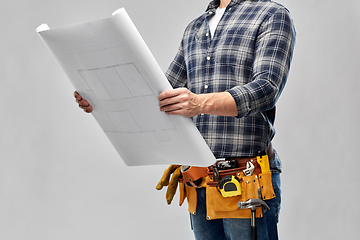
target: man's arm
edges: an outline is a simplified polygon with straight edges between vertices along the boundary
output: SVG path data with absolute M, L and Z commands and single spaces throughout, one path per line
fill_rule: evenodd
M 189 117 L 201 114 L 207 114 L 242 117 L 273 108 L 282 91 L 286 81 L 290 65 L 295 39 L 295 32 L 290 17 L 286 9 L 280 8 L 275 14 L 268 19 L 260 29 L 256 44 L 254 55 L 255 57 L 253 67 L 253 81 L 245 85 L 238 86 L 221 93 L 216 93 L 196 95 L 185 89 L 179 90 L 177 88 L 186 87 L 186 69 L 184 63 L 182 44 L 175 59 L 168 69 L 167 76 L 169 81 L 175 89 L 163 93 L 159 95 L 160 109 L 168 114 L 181 115 Z M 233 103 L 238 108 L 235 114 Z
M 228 90 L 235 100 L 238 108 L 238 117 L 242 117 L 272 109 L 275 105 L 285 85 L 289 71 L 295 40 L 295 30 L 288 11 L 284 8 L 279 8 L 260 28 L 257 38 L 254 55 L 254 60 L 252 72 L 253 76 L 253 80 L 249 83 L 242 86 L 237 86 Z
M 179 88 L 162 92 L 158 97 L 159 101 L 160 111 L 162 111 L 169 115 L 181 115 L 187 117 L 192 117 L 201 114 L 217 115 L 226 116 L 237 116 L 238 114 L 237 107 L 235 101 L 229 92 L 224 92 L 219 93 L 199 94 L 195 94 L 185 88 Z

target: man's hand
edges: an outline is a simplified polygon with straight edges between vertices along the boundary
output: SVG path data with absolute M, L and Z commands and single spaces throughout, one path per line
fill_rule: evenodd
M 181 115 L 187 117 L 192 117 L 202 113 L 201 100 L 200 96 L 191 92 L 186 88 L 179 88 L 177 89 L 173 89 L 162 92 L 158 97 L 160 109 L 162 111 L 169 115 Z
M 91 113 L 93 110 L 92 104 L 91 106 L 88 101 L 82 98 L 82 96 L 76 91 L 74 92 L 74 96 L 76 100 L 76 101 L 81 109 L 82 109 L 87 113 Z

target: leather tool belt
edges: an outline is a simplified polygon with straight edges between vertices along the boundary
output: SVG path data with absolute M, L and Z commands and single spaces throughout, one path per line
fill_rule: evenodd
M 257 161 L 257 157 L 253 157 L 255 158 L 243 158 L 239 159 L 223 160 L 218 161 L 213 165 L 208 167 L 207 170 L 207 175 L 209 176 L 211 181 L 207 183 L 210 187 L 215 187 L 217 183 L 218 182 L 226 176 L 230 175 L 234 175 L 235 176 L 240 172 L 246 170 L 246 166 L 248 162 L 251 162 L 254 166 L 254 174 L 259 175 L 257 174 L 261 173 L 261 169 Z M 221 170 L 218 169 L 218 178 L 217 180 L 215 176 L 214 178 L 214 166 L 219 165 L 220 165 L 225 162 L 225 163 L 231 161 L 236 161 L 238 165 L 238 167 L 237 168 L 233 168 Z
M 180 176 L 179 181 L 181 183 L 186 183 L 190 187 L 197 187 L 195 188 L 201 187 L 202 178 L 207 176 L 211 176 L 211 182 L 207 183 L 210 186 L 215 186 L 217 182 L 213 181 L 214 177 L 213 178 L 214 165 L 219 165 L 223 160 L 215 162 L 215 164 L 206 168 L 206 167 L 182 166 L 181 170 L 182 176 Z M 253 162 L 255 169 L 255 174 L 257 175 L 261 172 L 261 168 L 257 162 L 257 157 L 251 158 L 228 158 L 224 160 L 230 162 L 233 160 L 237 162 L 237 168 L 227 169 L 219 171 L 221 180 L 224 176 L 231 175 L 235 175 L 238 171 L 246 169 L 246 164 L 249 162 Z M 272 147 L 272 143 L 270 142 L 269 146 L 263 155 L 267 154 L 269 159 L 273 159 L 274 151 Z
M 202 177 L 205 177 L 207 174 L 207 168 L 205 167 L 186 166 L 182 166 L 181 171 L 182 175 L 183 176 L 179 178 L 179 182 L 183 183 L 184 182 L 190 187 L 194 187 L 196 188 L 201 187 Z
M 196 214 L 197 198 L 196 188 L 202 187 L 206 187 L 207 219 L 228 218 L 251 218 L 251 211 L 248 209 L 238 209 L 238 201 L 246 201 L 253 198 L 259 198 L 267 200 L 275 197 L 271 179 L 271 174 L 269 165 L 269 159 L 272 159 L 274 153 L 270 144 L 269 148 L 258 156 L 249 158 L 231 158 L 217 161 L 214 165 L 207 167 L 185 167 L 182 170 L 182 178 L 180 178 L 180 206 L 187 197 L 189 213 Z M 231 178 L 241 190 L 237 195 L 231 195 L 225 196 L 219 190 L 219 183 L 221 187 L 223 180 Z M 256 217 L 262 217 L 262 210 L 260 206 L 256 212 Z

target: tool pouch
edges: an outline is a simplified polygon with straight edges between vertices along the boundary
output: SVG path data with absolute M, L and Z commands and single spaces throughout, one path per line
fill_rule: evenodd
M 245 202 L 250 199 L 261 197 L 264 201 L 275 197 L 271 179 L 271 173 L 269 167 L 268 158 L 265 154 L 264 156 L 259 156 L 252 158 L 236 159 L 239 167 L 230 169 L 216 171 L 213 166 L 208 167 L 207 172 L 208 175 L 206 179 L 207 184 L 206 187 L 207 219 L 230 218 L 251 218 L 251 209 L 239 209 L 238 204 L 239 200 Z M 219 183 L 223 179 L 230 175 L 232 175 L 238 179 L 240 183 L 241 193 L 240 195 L 232 196 L 232 194 L 225 196 L 219 192 Z M 261 207 L 258 207 L 256 211 L 256 217 L 259 218 L 263 216 L 263 212 Z M 248 172 L 248 167 L 251 162 L 252 172 Z
M 188 205 L 188 211 L 191 213 L 196 214 L 197 200 L 197 195 L 196 188 L 205 187 L 206 187 L 206 185 L 207 167 L 198 167 L 190 166 L 186 167 L 186 165 L 184 169 L 182 166 L 181 172 L 182 172 L 181 176 L 178 181 L 179 181 L 179 187 L 180 195 L 179 204 L 181 207 L 186 198 L 187 199 Z
M 251 209 L 239 209 L 238 202 L 261 197 L 264 201 L 275 197 L 271 179 L 271 173 L 269 167 L 268 158 L 266 155 L 252 158 L 237 159 L 239 166 L 236 168 L 223 170 L 219 170 L 218 173 L 217 181 L 214 181 L 214 167 L 210 165 L 207 169 L 207 176 L 200 179 L 202 179 L 201 183 L 196 185 L 198 187 L 206 187 L 206 195 L 207 219 L 232 218 L 251 218 Z M 187 198 L 189 213 L 196 214 L 197 198 L 196 188 L 184 181 L 187 178 L 183 178 L 183 182 L 180 182 L 180 207 L 186 198 Z M 218 185 L 222 178 L 231 175 L 235 176 L 240 181 L 241 194 L 236 196 L 225 197 L 220 193 Z M 249 161 L 254 165 L 254 169 L 251 175 L 246 176 L 246 165 Z M 259 218 L 263 215 L 261 206 L 256 209 L 256 217 Z M 203 172 L 204 169 L 200 170 Z
M 230 197 L 224 197 L 220 194 L 216 188 L 208 185 L 206 188 L 206 195 L 207 217 L 208 220 L 212 219 L 225 218 L 251 218 L 251 213 L 250 209 L 239 209 L 238 204 L 239 201 L 246 201 L 251 198 L 258 198 L 258 189 L 260 186 L 258 179 L 253 174 L 252 176 L 241 176 L 242 181 L 240 182 L 241 188 L 241 195 Z M 262 217 L 262 212 L 260 206 L 256 211 L 256 218 Z M 242 175 L 241 172 L 238 174 Z
M 227 218 L 251 218 L 251 213 L 250 209 L 238 209 L 238 202 L 241 201 L 245 202 L 246 201 L 253 198 L 259 198 L 259 189 L 261 189 L 261 194 L 263 199 L 267 200 L 275 197 L 271 181 L 271 173 L 261 173 L 258 175 L 244 176 L 242 172 L 238 172 L 238 179 L 240 176 L 241 195 L 230 197 L 223 197 L 218 191 L 215 187 L 208 185 L 206 188 L 207 217 L 208 219 Z M 258 218 L 262 217 L 262 210 L 260 206 L 256 211 L 256 217 Z M 211 178 L 209 176 L 209 182 L 211 182 Z

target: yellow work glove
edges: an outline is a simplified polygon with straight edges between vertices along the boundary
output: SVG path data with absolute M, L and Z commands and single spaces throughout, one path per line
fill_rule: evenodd
M 181 173 L 180 169 L 181 167 L 181 165 L 170 165 L 164 172 L 162 177 L 156 187 L 157 190 L 161 190 L 164 186 L 168 186 L 166 194 L 166 200 L 169 205 L 170 205 L 176 192 L 178 184 L 178 180 Z M 172 174 L 171 180 L 169 182 L 170 176 Z

